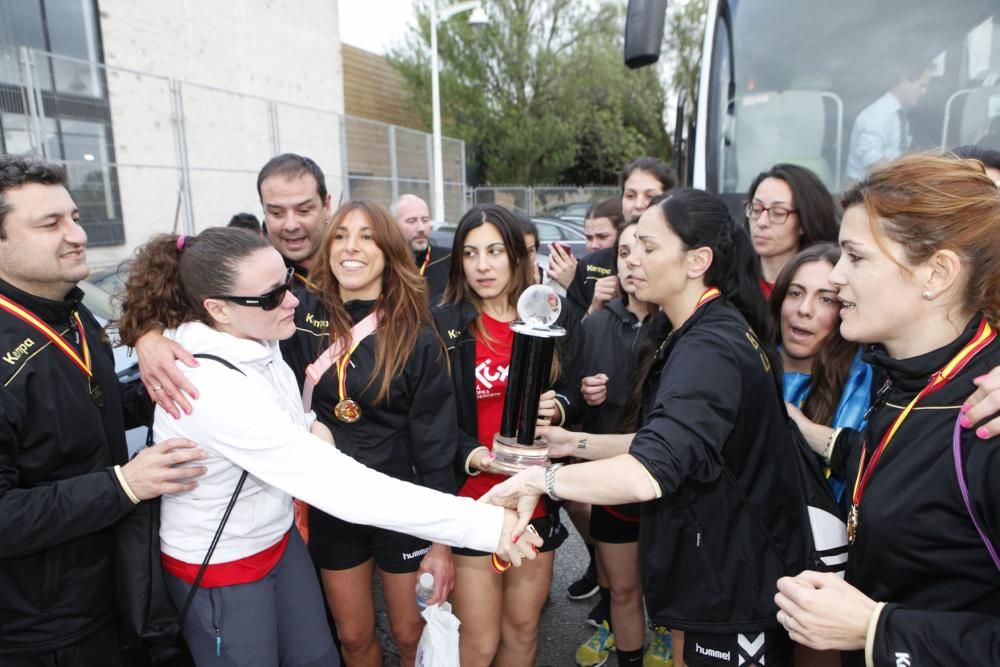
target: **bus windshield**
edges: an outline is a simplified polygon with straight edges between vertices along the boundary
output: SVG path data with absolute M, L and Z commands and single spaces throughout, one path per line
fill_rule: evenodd
M 812 169 L 834 193 L 843 190 L 873 166 L 909 151 L 949 149 L 970 143 L 1000 149 L 1000 8 L 995 0 L 733 0 L 729 0 L 732 24 L 716 19 L 709 94 L 707 169 L 708 187 L 720 193 L 745 193 L 755 175 L 779 162 L 792 162 Z

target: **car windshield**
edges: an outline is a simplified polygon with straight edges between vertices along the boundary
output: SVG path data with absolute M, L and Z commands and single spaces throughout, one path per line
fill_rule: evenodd
M 1000 9 L 996 0 L 837 0 L 732 0 L 732 62 L 736 73 L 730 102 L 728 29 L 721 20 L 716 25 L 710 91 L 708 170 L 709 185 L 721 193 L 745 193 L 755 175 L 779 162 L 792 162 L 812 169 L 833 192 L 843 190 L 868 167 L 906 151 L 937 150 L 973 143 L 1000 149 Z M 883 145 L 865 145 L 865 137 Z

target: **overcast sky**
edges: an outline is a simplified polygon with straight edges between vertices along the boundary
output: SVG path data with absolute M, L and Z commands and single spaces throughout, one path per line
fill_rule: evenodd
M 342 42 L 382 55 L 392 46 L 402 41 L 410 25 L 415 21 L 414 4 L 413 0 L 341 0 L 338 4 L 340 16 L 340 36 Z

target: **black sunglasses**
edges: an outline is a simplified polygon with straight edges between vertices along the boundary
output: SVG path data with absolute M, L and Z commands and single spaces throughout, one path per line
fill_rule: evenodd
M 265 311 L 269 311 L 278 307 L 282 302 L 287 291 L 292 287 L 294 276 L 294 269 L 288 268 L 285 282 L 280 286 L 271 291 L 259 296 L 253 297 L 227 296 L 218 296 L 208 297 L 224 300 L 241 305 L 251 307 L 259 307 Z

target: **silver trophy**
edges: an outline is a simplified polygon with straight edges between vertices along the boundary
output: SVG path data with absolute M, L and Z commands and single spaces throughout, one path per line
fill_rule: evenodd
M 533 285 L 524 291 L 518 300 L 517 309 L 519 319 L 509 325 L 515 333 L 508 372 L 507 386 L 499 433 L 494 435 L 493 450 L 496 457 L 491 465 L 493 469 L 506 474 L 514 474 L 527 467 L 548 465 L 548 447 L 544 439 L 535 437 L 539 398 L 550 372 L 556 338 L 564 336 L 567 331 L 554 325 L 561 311 L 561 302 L 555 292 L 547 286 Z

